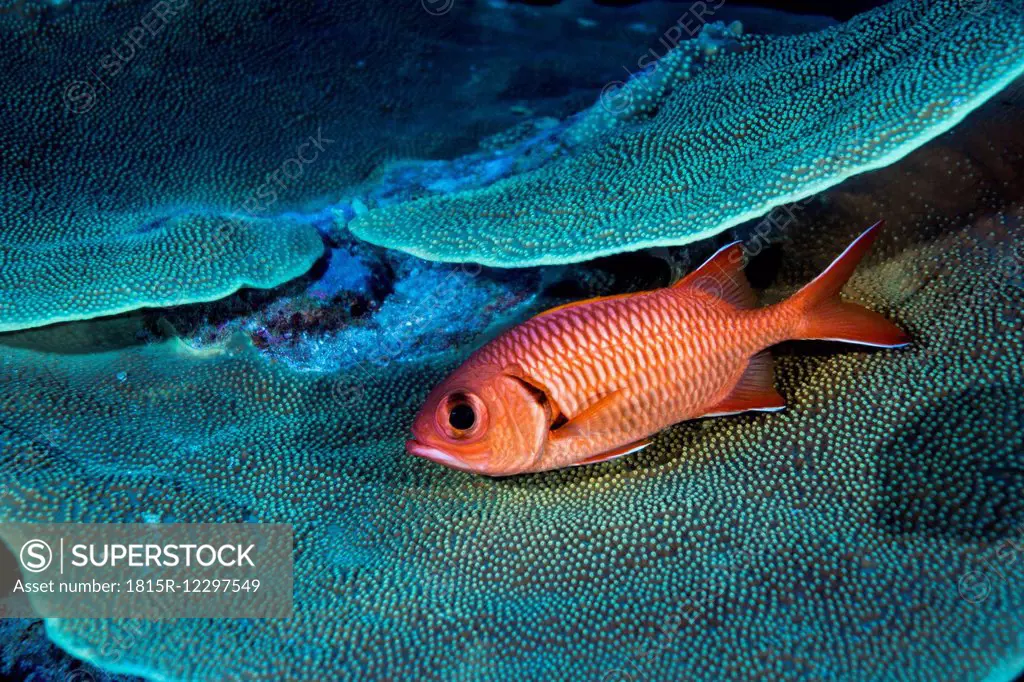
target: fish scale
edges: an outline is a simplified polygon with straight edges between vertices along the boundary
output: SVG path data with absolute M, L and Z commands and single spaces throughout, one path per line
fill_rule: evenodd
M 633 399 L 627 409 L 610 415 L 612 423 L 623 422 L 655 431 L 698 414 L 709 401 L 728 392 L 728 380 L 741 372 L 750 356 L 766 345 L 763 333 L 770 325 L 747 322 L 748 338 L 734 338 L 729 354 L 720 354 L 713 340 L 725 336 L 733 317 L 758 315 L 760 311 L 738 311 L 709 296 L 665 289 L 627 299 L 596 301 L 585 310 L 569 308 L 530 320 L 511 332 L 495 350 L 498 364 L 517 364 L 544 384 L 554 402 L 570 420 L 613 390 L 628 389 Z M 604 432 L 594 430 L 589 437 L 595 447 L 616 445 L 622 438 L 623 429 L 612 425 Z M 536 348 L 539 337 L 556 350 L 560 360 L 555 364 Z M 683 391 L 672 391 L 682 376 L 688 377 Z M 574 335 L 577 329 L 587 330 L 585 341 Z M 663 391 L 676 397 L 667 401 L 658 399 Z M 720 356 L 715 363 L 707 360 L 718 352 Z M 593 380 L 600 375 L 607 377 L 603 382 Z

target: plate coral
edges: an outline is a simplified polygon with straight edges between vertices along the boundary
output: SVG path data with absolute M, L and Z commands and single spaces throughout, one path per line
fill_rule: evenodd
M 1024 8 L 1017 2 L 993 2 L 986 12 L 967 12 L 959 2 L 921 0 L 893 3 L 820 32 L 786 36 L 744 35 L 738 25 L 706 25 L 697 39 L 684 42 L 626 82 L 610 82 L 595 105 L 569 122 L 556 138 L 560 150 L 539 166 L 478 188 L 411 201 L 360 216 L 350 226 L 358 237 L 434 260 L 469 261 L 506 267 L 574 262 L 633 249 L 690 243 L 762 215 L 771 208 L 810 196 L 857 173 L 884 166 L 945 131 L 1023 72 Z
M 365 69 L 399 78 L 424 60 L 465 50 L 441 15 L 427 32 L 390 13 L 348 16 L 339 2 L 320 33 L 288 35 L 272 2 L 191 8 L 209 18 L 196 41 L 211 51 L 180 84 L 199 100 L 138 99 L 136 92 L 168 93 L 174 40 L 122 75 L 139 83 L 95 92 L 97 120 L 58 116 L 74 156 L 19 162 L 27 133 L 1 130 L 0 191 L 0 522 L 288 523 L 295 531 L 295 612 L 290 619 L 0 620 L 0 674 L 73 680 L 368 679 L 818 680 L 1011 680 L 1024 669 L 1024 573 L 1018 560 L 1024 536 L 1024 82 L 1009 82 L 1024 62 L 1020 4 L 991 2 L 972 14 L 944 2 L 897 2 L 841 25 L 792 36 L 754 37 L 723 21 L 648 74 L 658 93 L 616 112 L 601 108 L 599 70 L 579 57 L 579 87 L 541 91 L 506 54 L 479 59 L 502 75 L 501 88 L 464 65 L 441 69 L 483 108 L 456 112 L 435 138 L 419 127 L 451 105 L 410 113 L 430 97 L 360 76 Z M 900 351 L 858 349 L 819 342 L 785 344 L 777 350 L 777 387 L 789 404 L 785 413 L 702 420 L 671 427 L 639 454 L 604 464 L 507 479 L 476 478 L 406 455 L 409 424 L 430 388 L 488 337 L 546 307 L 581 297 L 663 286 L 733 239 L 741 239 L 762 303 L 780 301 L 822 270 L 853 237 L 883 216 L 888 226 L 843 293 L 898 323 L 915 341 Z M 381 115 L 395 126 L 370 142 L 325 124 L 345 153 L 324 154 L 270 211 L 245 214 L 246 198 L 326 120 L 365 125 Z M 52 50 L 62 30 L 110 37 L 132 23 L 97 34 L 105 3 L 81 3 L 0 21 Z M 343 62 L 350 47 L 328 41 L 348 19 L 410 39 L 410 54 L 380 54 L 381 66 Z M 511 33 L 548 10 L 492 4 L 458 20 Z M 222 44 L 233 29 L 252 47 L 309 39 L 321 55 L 242 59 Z M 339 89 L 285 101 L 284 73 L 298 65 Z M 593 9 L 593 28 L 562 7 L 565 23 L 598 45 L 611 45 L 610 8 Z M 142 133 L 147 119 L 161 130 L 118 161 L 110 141 Z M 205 121 L 237 121 L 237 128 L 196 140 L 188 100 Z M 18 88 L 10 72 L 0 75 L 14 111 L 31 111 L 34 94 Z M 323 106 L 284 135 L 268 131 L 312 100 Z M 445 261 L 552 265 L 516 270 L 422 261 L 406 251 Z M 521 94 L 529 114 L 509 112 L 505 87 Z M 570 82 L 569 67 L 548 65 L 544 82 Z M 30 58 L 0 39 L 0 53 L 31 69 Z M 300 3 L 301 24 L 327 19 Z

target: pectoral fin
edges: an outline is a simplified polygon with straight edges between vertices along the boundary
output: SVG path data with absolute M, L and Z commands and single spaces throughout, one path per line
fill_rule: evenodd
M 640 451 L 652 443 L 651 439 L 643 439 L 633 443 L 627 444 L 603 453 L 599 453 L 581 461 L 574 463 L 573 466 L 583 466 L 607 461 Z
M 552 431 L 552 435 L 558 438 L 588 436 L 606 432 L 614 425 L 615 413 L 614 408 L 622 401 L 628 399 L 627 391 L 623 390 L 616 390 L 604 395 L 594 403 L 570 419 L 565 423 Z

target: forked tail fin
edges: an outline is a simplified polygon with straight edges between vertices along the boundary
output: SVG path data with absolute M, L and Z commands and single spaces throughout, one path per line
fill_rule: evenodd
M 801 315 L 791 338 L 841 341 L 877 347 L 898 347 L 907 345 L 910 341 L 909 336 L 898 327 L 881 315 L 856 304 L 842 301 L 838 294 L 851 276 L 864 255 L 869 249 L 883 223 L 879 221 L 854 240 L 840 256 L 823 272 L 783 304 L 799 308 Z

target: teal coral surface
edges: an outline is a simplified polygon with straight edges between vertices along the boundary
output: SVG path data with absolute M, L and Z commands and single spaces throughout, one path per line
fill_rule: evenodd
M 686 41 L 626 83 L 610 83 L 596 104 L 573 121 L 560 139 L 567 149 L 540 166 L 482 187 L 398 204 L 359 216 L 349 226 L 358 237 L 433 260 L 474 262 L 507 267 L 575 262 L 632 249 L 694 242 L 759 216 L 774 207 L 815 194 L 852 175 L 889 164 L 951 127 L 1024 71 L 1024 7 L 1017 1 L 984 3 L 984 11 L 966 11 L 958 0 L 899 0 L 834 27 L 795 36 L 737 35 L 740 28 L 709 24 L 698 39 Z
M 474 150 L 480 139 L 515 126 L 528 117 L 564 117 L 584 107 L 605 65 L 588 55 L 599 51 L 611 61 L 630 58 L 636 42 L 622 40 L 612 9 L 587 8 L 585 27 L 574 11 L 539 14 L 529 8 L 484 4 L 434 17 L 417 3 L 301 2 L 282 9 L 269 0 L 40 3 L 20 0 L 11 11 L 0 11 L 0 87 L 5 124 L 0 131 L 0 331 L 123 312 L 135 308 L 216 300 L 243 286 L 273 287 L 309 269 L 320 250 L 312 241 L 324 229 L 319 212 L 356 191 L 387 163 L 404 159 L 448 158 Z M 543 46 L 564 36 L 581 47 L 569 55 Z M 212 262 L 193 263 L 211 248 L 223 252 Z M 151 258 L 160 264 L 147 273 L 140 264 Z M 219 226 L 225 220 L 239 225 L 226 233 Z M 536 55 L 524 64 L 520 50 Z
M 199 350 L 175 338 L 142 345 L 134 316 L 6 335 L 0 408 L 4 438 L 0 470 L 13 484 L 0 504 L 3 520 L 289 522 L 296 529 L 296 614 L 291 620 L 48 621 L 47 632 L 62 648 L 105 669 L 157 679 L 373 679 L 377 678 L 526 679 L 902 679 L 907 669 L 925 679 L 980 679 L 1019 660 L 1024 578 L 1017 566 L 991 571 L 1024 527 L 1020 468 L 1024 351 L 1020 240 L 1024 233 L 1024 149 L 1003 112 L 1021 103 L 999 98 L 966 129 L 880 173 L 862 177 L 799 207 L 767 232 L 754 225 L 746 231 L 747 250 L 782 248 L 785 258 L 763 298 L 780 299 L 817 272 L 869 221 L 886 213 L 890 226 L 845 293 L 891 317 L 913 334 L 915 345 L 901 352 L 790 346 L 778 353 L 778 386 L 791 405 L 784 414 L 709 420 L 676 426 L 640 454 L 613 463 L 508 480 L 475 478 L 407 456 L 402 449 L 409 421 L 429 387 L 464 356 L 464 349 L 370 366 L 360 375 L 301 372 L 268 360 L 241 340 Z M 974 185 L 991 187 L 979 204 Z
M 797 35 L 750 36 L 758 17 L 715 12 L 715 24 L 589 109 L 619 60 L 635 61 L 643 11 L 675 20 L 678 5 L 613 10 L 571 0 L 553 9 L 456 1 L 448 15 L 421 11 L 442 4 L 295 3 L 252 0 L 189 4 L 105 86 L 75 87 L 148 11 L 132 2 L 74 0 L 46 9 L 0 14 L 0 110 L 32 125 L 0 128 L 0 563 L 14 557 L 3 522 L 288 523 L 295 531 L 295 614 L 289 619 L 0 621 L 0 677 L 87 682 L 146 680 L 759 680 L 1012 680 L 1024 666 L 1024 265 L 1024 79 L 1000 89 L 1024 61 L 1020 2 L 900 1 L 841 26 L 789 17 Z M 886 315 L 912 335 L 906 350 L 875 350 L 811 341 L 773 349 L 785 413 L 701 420 L 670 427 L 642 452 L 608 463 L 509 479 L 472 477 L 406 454 L 410 423 L 429 389 L 489 337 L 546 307 L 592 296 L 666 285 L 730 241 L 741 239 L 762 304 L 782 300 L 819 273 L 859 232 L 883 217 L 888 225 L 843 295 Z M 267 180 L 310 139 L 324 147 L 293 184 Z M 436 259 L 559 265 L 514 270 L 430 262 L 353 239 L 344 226 L 369 240 Z M 555 36 L 580 47 L 570 53 L 544 48 Z M 575 265 L 596 255 L 685 242 Z M 694 162 L 712 143 L 716 161 Z
M 45 230 L 37 225 L 8 226 L 0 250 L 0 288 L 7 294 L 0 302 L 0 332 L 134 310 L 141 307 L 175 305 L 220 298 L 245 287 L 269 288 L 305 273 L 323 252 L 322 239 L 311 225 L 291 220 L 232 219 L 223 217 L 184 214 L 153 222 L 136 231 L 132 219 L 110 217 L 106 224 L 97 223 L 89 234 L 70 238 L 68 225 Z

